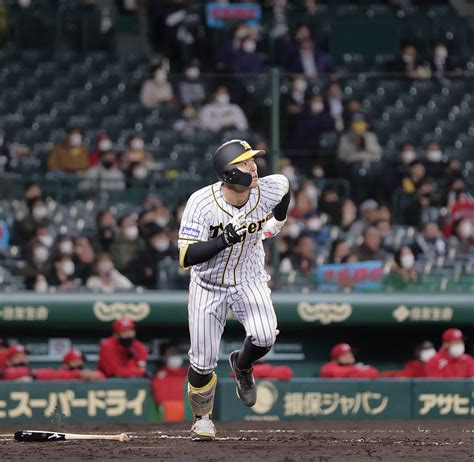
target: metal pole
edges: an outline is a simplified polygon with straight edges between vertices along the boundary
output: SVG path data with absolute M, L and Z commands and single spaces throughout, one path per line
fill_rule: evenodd
M 280 70 L 276 67 L 271 69 L 271 99 L 272 103 L 270 107 L 271 113 L 271 169 L 272 173 L 277 173 L 278 169 L 278 164 L 280 157 Z M 280 256 L 278 242 L 278 237 L 272 240 L 272 248 L 273 288 L 278 287 L 279 279 L 279 264 Z

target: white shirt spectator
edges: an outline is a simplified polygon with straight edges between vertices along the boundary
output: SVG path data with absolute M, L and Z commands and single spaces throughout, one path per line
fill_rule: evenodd
M 248 126 L 248 121 L 243 111 L 238 105 L 230 103 L 228 102 L 215 102 L 205 105 L 201 110 L 199 116 L 201 128 L 204 129 L 217 132 L 222 129 L 229 128 L 234 128 L 240 130 L 247 130 Z
M 155 73 L 154 78 L 145 81 L 141 89 L 140 100 L 145 107 L 150 108 L 155 108 L 161 103 L 171 101 L 174 97 L 173 90 L 171 85 L 167 79 L 167 72 L 162 69 L 158 69 Z
M 87 288 L 92 290 L 105 292 L 110 293 L 117 289 L 130 289 L 134 287 L 130 280 L 114 269 L 107 280 L 99 277 L 100 276 L 92 276 L 88 278 L 86 284 Z

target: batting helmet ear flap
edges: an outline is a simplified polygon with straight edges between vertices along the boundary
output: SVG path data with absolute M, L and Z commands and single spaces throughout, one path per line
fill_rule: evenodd
M 230 184 L 236 184 L 247 187 L 251 185 L 252 181 L 252 174 L 243 172 L 236 168 L 227 171 L 222 173 L 221 177 L 224 182 Z

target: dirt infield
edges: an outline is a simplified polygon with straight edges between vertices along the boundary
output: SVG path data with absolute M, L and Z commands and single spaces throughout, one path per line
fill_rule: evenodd
M 218 423 L 218 440 L 213 442 L 192 443 L 188 437 L 188 424 L 130 425 L 68 425 L 60 429 L 44 426 L 40 429 L 72 432 L 95 433 L 114 433 L 127 432 L 132 438 L 129 443 L 109 442 L 90 442 L 20 443 L 12 440 L 13 432 L 22 427 L 0 426 L 0 461 L 50 461 L 58 462 L 95 460 L 99 461 L 191 461 L 198 462 L 238 460 L 246 462 L 301 461 L 412 461 L 416 460 L 437 461 L 474 461 L 474 419 L 462 421 L 347 421 L 251 422 Z

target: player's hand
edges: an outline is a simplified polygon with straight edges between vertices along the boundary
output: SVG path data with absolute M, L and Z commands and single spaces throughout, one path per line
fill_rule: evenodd
M 224 239 L 227 245 L 231 246 L 241 241 L 243 236 L 245 233 L 247 228 L 247 224 L 245 218 L 245 212 L 240 212 L 234 216 L 230 222 L 225 226 L 223 233 Z
M 273 217 L 271 217 L 265 224 L 263 227 L 263 231 L 262 240 L 273 237 L 280 233 L 280 232 L 282 228 L 286 222 L 286 219 L 282 221 L 278 221 Z

